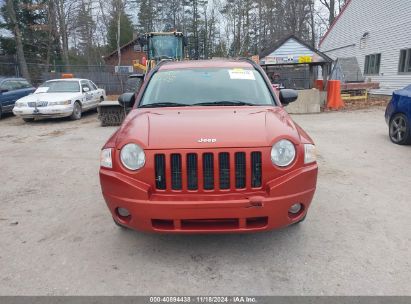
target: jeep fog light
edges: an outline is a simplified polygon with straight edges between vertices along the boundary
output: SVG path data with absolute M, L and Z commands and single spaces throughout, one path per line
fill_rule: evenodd
M 121 208 L 117 208 L 117 212 L 120 216 L 125 217 L 126 217 L 130 216 L 130 212 L 125 208 L 123 208 L 119 207 Z
M 100 166 L 103 167 L 108 168 L 112 168 L 112 149 L 110 148 L 106 149 L 104 149 L 101 151 L 100 158 Z
M 297 214 L 301 211 L 303 207 L 302 208 L 302 204 L 298 203 L 297 203 L 293 205 L 289 208 L 289 213 L 293 214 Z

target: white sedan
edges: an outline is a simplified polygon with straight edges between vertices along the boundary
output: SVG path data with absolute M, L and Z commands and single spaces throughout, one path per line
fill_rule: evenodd
M 106 97 L 105 90 L 98 88 L 92 81 L 85 79 L 72 79 L 59 79 L 46 81 L 32 94 L 17 100 L 13 109 L 14 115 L 19 116 L 25 121 L 32 121 L 36 118 L 41 117 L 55 118 L 60 117 L 69 117 L 74 120 L 80 119 L 83 112 L 97 108 L 98 103 L 102 102 Z

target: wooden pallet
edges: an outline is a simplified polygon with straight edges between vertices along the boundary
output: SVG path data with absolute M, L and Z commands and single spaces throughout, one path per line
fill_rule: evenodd
M 360 90 L 345 90 L 341 92 L 341 96 L 343 100 L 347 101 L 356 100 L 367 100 L 368 98 L 368 90 L 366 89 L 362 89 Z

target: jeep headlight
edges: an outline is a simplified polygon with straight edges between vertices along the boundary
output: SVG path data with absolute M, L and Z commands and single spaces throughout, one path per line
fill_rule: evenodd
M 305 144 L 304 147 L 304 163 L 307 164 L 311 163 L 316 162 L 317 156 L 316 149 L 315 145 L 309 144 Z
M 294 145 L 291 141 L 284 139 L 283 139 L 274 144 L 271 150 L 271 159 L 273 164 L 278 166 L 281 167 L 285 167 L 289 165 L 294 161 L 296 154 L 295 146 Z
M 139 145 L 132 143 L 125 145 L 121 150 L 120 154 L 120 158 L 122 163 L 127 169 L 132 170 L 137 170 L 142 168 L 145 164 L 145 155 L 144 151 Z
M 100 166 L 103 167 L 108 168 L 112 168 L 112 150 L 111 148 L 107 148 L 102 150 L 100 156 Z

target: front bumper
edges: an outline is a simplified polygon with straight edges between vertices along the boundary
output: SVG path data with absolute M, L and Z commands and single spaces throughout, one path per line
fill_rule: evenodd
M 55 105 L 57 106 L 37 107 L 38 108 L 30 107 L 21 107 L 17 108 L 17 107 L 13 108 L 13 113 L 14 115 L 26 118 L 36 118 L 41 117 L 54 118 L 65 117 L 70 116 L 73 112 L 73 105 Z
M 122 225 L 136 230 L 171 233 L 216 233 L 264 231 L 284 227 L 300 221 L 306 214 L 308 210 L 315 192 L 318 168 L 316 163 L 296 170 L 269 182 L 263 190 L 246 193 L 231 193 L 214 195 L 200 195 L 192 194 L 188 195 L 174 194 L 161 195 L 153 192 L 149 185 L 131 179 L 123 174 L 107 169 L 100 169 L 100 178 L 103 195 L 109 209 L 115 221 Z M 295 203 L 303 204 L 303 210 L 296 215 L 289 214 L 288 210 Z M 126 208 L 131 215 L 123 218 L 118 212 L 118 208 Z

